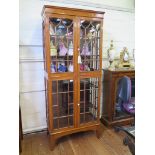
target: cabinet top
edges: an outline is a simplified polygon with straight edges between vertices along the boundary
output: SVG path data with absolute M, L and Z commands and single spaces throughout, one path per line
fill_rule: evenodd
M 41 15 L 43 16 L 45 14 L 54 14 L 52 13 L 59 14 L 65 14 L 74 16 L 76 15 L 78 16 L 91 17 L 103 18 L 103 16 L 105 12 L 100 11 L 88 10 L 78 9 L 74 8 L 60 7 L 56 6 L 44 5 L 42 11 Z
M 116 70 L 118 69 L 115 70 L 103 69 L 103 72 L 116 73 L 121 73 L 122 72 L 123 73 L 130 72 L 134 73 L 136 71 L 133 69 L 123 69 L 125 70 L 121 69 L 123 70 L 120 69 Z

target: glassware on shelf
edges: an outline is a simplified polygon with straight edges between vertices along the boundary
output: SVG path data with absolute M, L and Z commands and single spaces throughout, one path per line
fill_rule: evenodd
M 50 43 L 50 55 L 52 56 L 56 56 L 57 54 L 57 50 L 55 46 L 54 47 L 52 40 Z
M 73 45 L 72 40 L 70 44 L 69 43 L 68 55 L 72 56 L 73 54 Z
M 90 54 L 89 48 L 88 47 L 88 43 L 86 41 L 83 46 L 83 48 L 81 54 L 81 55 L 85 55 L 89 56 Z
M 61 43 L 60 41 L 59 46 L 59 56 L 65 56 L 67 53 L 67 49 L 62 41 Z

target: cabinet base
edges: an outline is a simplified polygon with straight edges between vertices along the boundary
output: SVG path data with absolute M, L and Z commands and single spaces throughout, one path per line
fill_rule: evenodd
M 97 131 L 96 132 L 96 137 L 99 138 L 100 136 L 100 124 L 94 124 L 96 125 L 84 126 L 86 127 L 73 128 L 68 130 L 55 132 L 49 134 L 50 145 L 50 149 L 53 150 L 54 150 L 56 143 L 57 139 L 61 138 L 60 137 L 75 133 L 80 132 L 91 130 Z
M 128 125 L 134 123 L 134 117 L 126 118 L 118 120 L 113 121 L 109 121 L 104 117 L 102 115 L 101 120 L 101 122 L 108 127 L 110 127 L 118 125 Z

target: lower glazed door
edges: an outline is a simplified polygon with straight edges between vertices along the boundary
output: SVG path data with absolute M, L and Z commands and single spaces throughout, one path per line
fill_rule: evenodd
M 98 121 L 98 114 L 99 114 L 98 110 L 99 100 L 98 95 L 99 91 L 98 78 L 91 78 L 93 77 L 89 78 L 80 79 L 80 99 L 79 116 L 79 122 L 80 126 L 86 125 L 88 123 L 93 123 L 97 121 Z
M 52 101 L 53 125 L 53 129 L 57 129 L 68 128 L 74 127 L 74 93 L 75 95 L 74 88 L 74 81 L 72 79 L 68 80 L 64 79 L 66 80 L 56 80 L 52 81 Z

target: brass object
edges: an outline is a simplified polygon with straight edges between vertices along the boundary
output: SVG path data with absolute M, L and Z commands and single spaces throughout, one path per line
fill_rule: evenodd
M 116 68 L 122 69 L 120 68 L 125 69 L 131 68 L 130 69 L 134 68 L 134 67 L 130 62 L 129 57 L 129 53 L 127 48 L 125 46 L 122 51 L 120 53 L 120 58 L 119 62 L 116 66 Z

